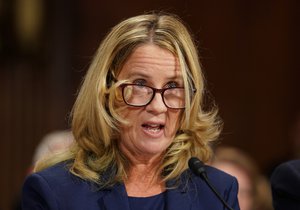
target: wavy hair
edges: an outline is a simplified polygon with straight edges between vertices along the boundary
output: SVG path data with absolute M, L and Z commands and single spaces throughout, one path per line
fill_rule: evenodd
M 205 162 L 211 157 L 211 142 L 217 139 L 220 132 L 222 123 L 218 117 L 216 106 L 212 106 L 208 111 L 203 109 L 204 79 L 195 44 L 187 28 L 179 18 L 173 14 L 159 13 L 150 13 L 126 19 L 111 29 L 100 45 L 84 79 L 72 112 L 72 131 L 76 142 L 71 150 L 51 161 L 41 163 L 36 167 L 39 170 L 57 162 L 67 159 L 72 159 L 70 169 L 72 173 L 84 179 L 99 183 L 103 185 L 112 185 L 126 178 L 129 165 L 126 158 L 119 149 L 117 139 L 120 134 L 118 128 L 121 123 L 125 123 L 116 110 L 116 101 L 118 101 L 118 87 L 121 83 L 114 81 L 126 60 L 136 47 L 148 43 L 154 44 L 171 52 L 178 58 L 183 77 L 186 94 L 186 107 L 181 117 L 178 131 L 172 143 L 164 155 L 160 169 L 160 173 L 164 181 L 175 179 L 187 168 L 188 159 L 192 156 L 197 156 Z M 113 176 L 105 177 L 105 173 L 113 169 Z

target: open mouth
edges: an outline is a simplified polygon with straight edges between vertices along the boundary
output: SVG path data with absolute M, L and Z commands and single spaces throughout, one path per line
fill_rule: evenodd
M 162 124 L 142 124 L 142 127 L 146 129 L 147 131 L 156 133 L 157 132 L 161 131 L 165 126 Z

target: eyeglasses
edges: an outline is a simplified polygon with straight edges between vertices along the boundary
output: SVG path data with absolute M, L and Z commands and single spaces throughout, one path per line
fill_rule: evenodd
M 146 106 L 151 103 L 154 97 L 157 92 L 161 94 L 163 102 L 164 103 L 166 107 L 173 109 L 184 109 L 185 107 L 185 91 L 183 87 L 172 87 L 160 89 L 158 89 L 148 86 L 144 85 L 130 84 L 124 84 L 122 85 L 121 86 L 122 90 L 122 94 L 124 102 L 128 105 L 136 107 L 141 107 Z

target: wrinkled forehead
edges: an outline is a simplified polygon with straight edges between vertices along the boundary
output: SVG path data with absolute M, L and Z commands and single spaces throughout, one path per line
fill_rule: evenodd
M 171 52 L 167 50 L 156 45 L 150 44 L 145 44 L 147 45 L 142 45 L 138 47 L 130 54 L 120 70 L 118 77 L 120 76 L 123 77 L 125 73 L 126 75 L 139 74 L 146 75 L 150 73 L 158 73 L 163 71 L 168 77 L 180 77 L 182 75 L 178 57 Z

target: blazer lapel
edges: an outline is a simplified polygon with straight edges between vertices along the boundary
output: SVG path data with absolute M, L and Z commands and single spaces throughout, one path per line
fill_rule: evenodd
M 171 190 L 167 190 L 166 199 L 166 210 L 174 210 L 178 209 L 183 210 L 191 210 L 191 199 L 188 192 L 184 192 L 180 189 L 169 189 Z
M 101 191 L 98 193 L 101 193 L 100 197 L 98 201 L 99 206 L 101 210 L 115 210 L 119 209 L 126 210 L 130 210 L 127 193 L 126 194 L 125 186 L 122 184 L 118 184 L 113 187 L 113 188 Z
M 178 209 L 191 210 L 192 208 L 192 199 L 189 192 L 192 190 L 189 184 L 190 179 L 190 175 L 186 170 L 181 176 L 179 180 L 174 180 L 168 181 L 166 185 L 169 189 L 167 190 L 166 199 L 166 209 L 169 210 L 174 210 Z M 174 189 L 174 186 L 178 186 L 176 187 Z

